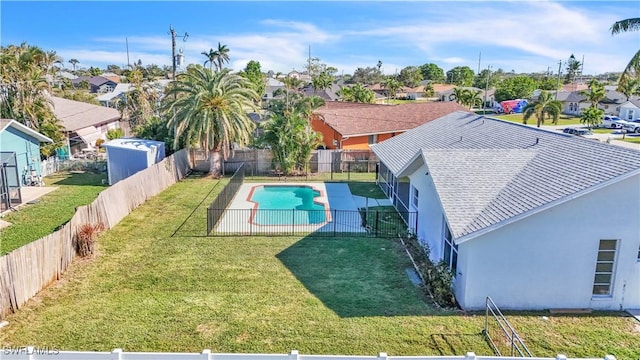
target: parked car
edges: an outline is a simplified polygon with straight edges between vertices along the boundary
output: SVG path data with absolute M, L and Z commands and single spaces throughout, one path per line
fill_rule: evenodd
M 596 135 L 594 135 L 591 131 L 587 129 L 575 128 L 565 128 L 564 130 L 563 128 L 563 133 L 582 137 L 592 139 L 598 139 Z
M 602 127 L 614 129 L 621 129 L 625 126 L 625 121 L 621 119 L 617 116 L 605 115 L 603 119 L 602 126 Z
M 628 121 L 626 121 L 626 123 L 624 126 L 624 130 L 625 130 L 630 133 L 635 133 L 640 134 L 640 119 L 636 119 L 638 120 Z

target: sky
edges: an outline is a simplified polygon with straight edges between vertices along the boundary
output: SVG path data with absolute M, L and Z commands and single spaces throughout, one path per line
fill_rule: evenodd
M 206 59 L 202 53 L 221 44 L 228 45 L 231 60 L 227 67 L 241 71 L 249 60 L 259 60 L 263 71 L 288 72 L 292 70 L 303 70 L 309 54 L 338 69 L 339 73 L 351 74 L 358 67 L 373 67 L 381 60 L 383 73 L 392 74 L 407 66 L 435 63 L 446 71 L 456 66 L 468 66 L 473 70 L 492 68 L 518 72 L 557 72 L 559 63 L 573 54 L 580 61 L 584 60 L 583 74 L 597 74 L 622 71 L 640 46 L 640 31 L 611 36 L 609 28 L 615 21 L 640 16 L 639 1 L 294 1 L 135 1 L 15 1 L 1 0 L 0 5 L 0 44 L 4 46 L 26 42 L 48 51 L 56 51 L 64 60 L 66 68 L 72 69 L 69 59 L 79 59 L 79 67 L 105 67 L 111 63 L 124 68 L 127 64 L 127 40 L 130 63 L 141 60 L 143 64 L 172 65 L 170 26 L 175 28 L 177 49 L 185 55 L 185 63 L 203 63 Z

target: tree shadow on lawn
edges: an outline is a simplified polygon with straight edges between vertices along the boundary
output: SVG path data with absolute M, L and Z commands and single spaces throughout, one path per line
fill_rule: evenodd
M 81 185 L 98 186 L 102 186 L 107 187 L 108 185 L 101 180 L 108 180 L 107 174 L 103 172 L 79 171 L 66 172 L 58 173 L 45 177 L 46 186 L 66 185 L 83 186 Z
M 398 250 L 400 245 L 393 240 L 374 238 L 321 238 L 308 236 L 279 253 L 277 257 L 307 289 L 340 317 L 391 316 L 404 316 L 431 315 L 439 311 L 430 307 L 423 299 L 419 288 L 412 284 L 404 270 L 410 266 L 407 259 L 401 257 Z

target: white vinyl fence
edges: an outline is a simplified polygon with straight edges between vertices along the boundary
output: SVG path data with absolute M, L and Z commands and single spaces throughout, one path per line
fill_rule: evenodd
M 200 353 L 177 353 L 125 352 L 120 349 L 116 349 L 111 352 L 84 352 L 58 351 L 51 348 L 19 347 L 17 348 L 5 348 L 0 356 L 4 360 L 97 360 L 230 360 L 519 360 L 523 358 L 513 357 L 478 356 L 471 352 L 463 356 L 389 356 L 385 353 L 381 353 L 377 356 L 304 355 L 300 354 L 295 349 L 288 354 L 243 354 L 213 353 L 209 350 L 205 350 Z M 568 358 L 563 355 L 558 355 L 554 358 L 530 357 L 530 360 L 615 360 L 614 356 L 608 355 L 603 358 L 592 358 L 588 359 Z

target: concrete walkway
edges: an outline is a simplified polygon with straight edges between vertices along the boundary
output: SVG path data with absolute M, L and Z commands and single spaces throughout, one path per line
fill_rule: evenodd
M 633 316 L 637 320 L 640 322 L 640 309 L 628 309 L 627 312 Z
M 24 186 L 20 188 L 21 190 L 22 204 L 13 205 L 14 209 L 17 209 L 31 202 L 35 201 L 44 195 L 57 189 L 57 187 Z M 9 209 L 0 214 L 2 216 L 11 212 L 13 210 Z
M 387 199 L 376 199 L 363 197 L 361 196 L 353 195 L 353 199 L 358 208 L 372 207 L 377 206 L 392 206 L 391 200 Z

